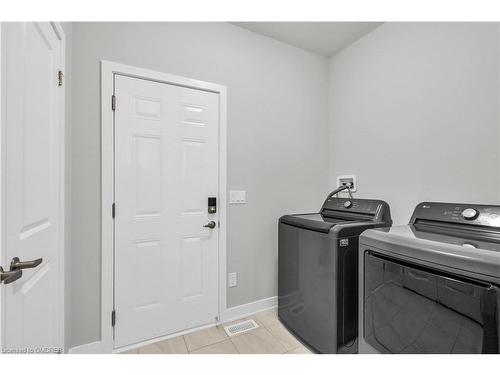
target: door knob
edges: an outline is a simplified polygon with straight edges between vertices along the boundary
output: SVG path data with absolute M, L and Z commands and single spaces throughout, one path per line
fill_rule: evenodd
M 207 224 L 203 226 L 207 228 L 213 229 L 217 226 L 216 225 L 215 221 L 211 221 Z
M 7 284 L 12 283 L 12 282 L 17 280 L 22 277 L 22 270 L 18 269 L 16 270 L 4 271 L 2 267 L 0 265 L 0 283 Z
M 43 259 L 41 258 L 40 258 L 30 261 L 21 262 L 19 258 L 18 257 L 14 257 L 11 261 L 10 266 L 10 271 L 19 270 L 30 268 L 34 268 L 41 264 Z

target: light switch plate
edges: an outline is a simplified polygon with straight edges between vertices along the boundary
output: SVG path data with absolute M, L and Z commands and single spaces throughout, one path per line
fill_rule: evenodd
M 232 204 L 245 204 L 246 202 L 246 191 L 243 191 L 231 190 L 229 196 L 229 203 Z
M 237 273 L 235 272 L 233 273 L 229 273 L 228 276 L 228 285 L 229 287 L 233 287 L 237 286 Z

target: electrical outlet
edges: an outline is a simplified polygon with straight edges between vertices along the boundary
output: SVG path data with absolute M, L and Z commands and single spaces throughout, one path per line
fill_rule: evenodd
M 229 203 L 232 204 L 245 204 L 246 202 L 246 191 L 239 191 L 231 190 L 229 196 Z
M 233 287 L 237 286 L 237 273 L 235 272 L 233 273 L 229 273 L 228 276 L 228 285 L 229 287 Z
M 341 175 L 337 177 L 337 186 L 346 185 L 346 184 L 350 184 L 351 188 L 350 187 L 351 192 L 356 192 L 357 190 L 356 176 L 354 175 Z

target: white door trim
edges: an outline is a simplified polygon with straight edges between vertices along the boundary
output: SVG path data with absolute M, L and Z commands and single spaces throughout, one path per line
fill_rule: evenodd
M 111 324 L 111 313 L 113 309 L 114 287 L 113 266 L 114 233 L 113 219 L 111 215 L 111 210 L 114 199 L 114 113 L 111 107 L 111 100 L 114 90 L 114 75 L 119 74 L 137 78 L 218 93 L 219 97 L 219 214 L 220 225 L 219 230 L 219 302 L 219 318 L 224 317 L 226 312 L 226 240 L 227 202 L 227 134 L 226 111 L 227 90 L 225 86 L 122 64 L 103 60 L 101 64 L 101 184 L 101 203 L 102 207 L 101 218 L 101 344 L 103 353 L 112 353 L 114 349 L 113 330 Z
M 66 85 L 64 82 L 62 86 L 57 90 L 60 107 L 59 116 L 59 122 L 60 126 L 59 133 L 59 158 L 60 162 L 59 167 L 59 174 L 60 178 L 59 185 L 60 192 L 59 199 L 59 216 L 60 220 L 59 247 L 58 252 L 60 273 L 58 276 L 58 285 L 60 286 L 58 302 L 61 302 L 62 313 L 61 328 L 59 342 L 63 350 L 67 351 L 65 339 L 65 321 L 66 307 L 65 292 L 66 294 L 65 261 L 66 256 L 65 249 L 65 240 L 66 236 L 65 219 L 65 193 L 66 189 L 65 185 L 66 181 L 65 168 L 66 158 L 65 151 L 65 130 L 66 126 L 65 117 L 65 89 Z M 2 258 L 5 247 L 4 227 L 6 220 L 3 204 L 5 191 L 5 176 L 3 172 L 5 169 L 5 158 L 4 132 L 6 124 L 5 111 L 1 111 L 5 104 L 5 97 L 1 95 L 4 91 L 3 84 L 5 84 L 3 77 L 5 75 L 3 59 L 5 54 L 3 36 L 1 32 L 3 22 L 0 22 L 0 122 L 0 175 L 1 173 L 0 185 L 0 266 L 6 260 Z M 66 38 L 63 28 L 59 22 L 49 22 L 61 44 L 59 66 L 63 74 L 66 70 L 65 62 L 66 60 L 66 52 L 65 48 Z M 2 345 L 3 338 L 0 325 L 0 349 Z M 0 307 L 2 302 L 2 290 L 0 287 Z M 1 308 L 0 310 L 0 320 L 1 318 Z

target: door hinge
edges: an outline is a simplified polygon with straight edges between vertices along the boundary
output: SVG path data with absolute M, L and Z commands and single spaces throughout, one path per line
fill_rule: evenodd
M 112 95 L 111 106 L 112 107 L 112 111 L 115 111 L 116 109 L 116 96 L 114 95 Z
M 64 75 L 62 71 L 60 69 L 58 72 L 58 86 L 62 86 L 63 84 L 63 79 Z
M 116 209 L 116 205 L 114 202 L 112 205 L 112 216 L 113 220 L 115 217 Z
M 111 314 L 111 322 L 113 327 L 115 326 L 116 320 L 116 312 L 114 309 Z

